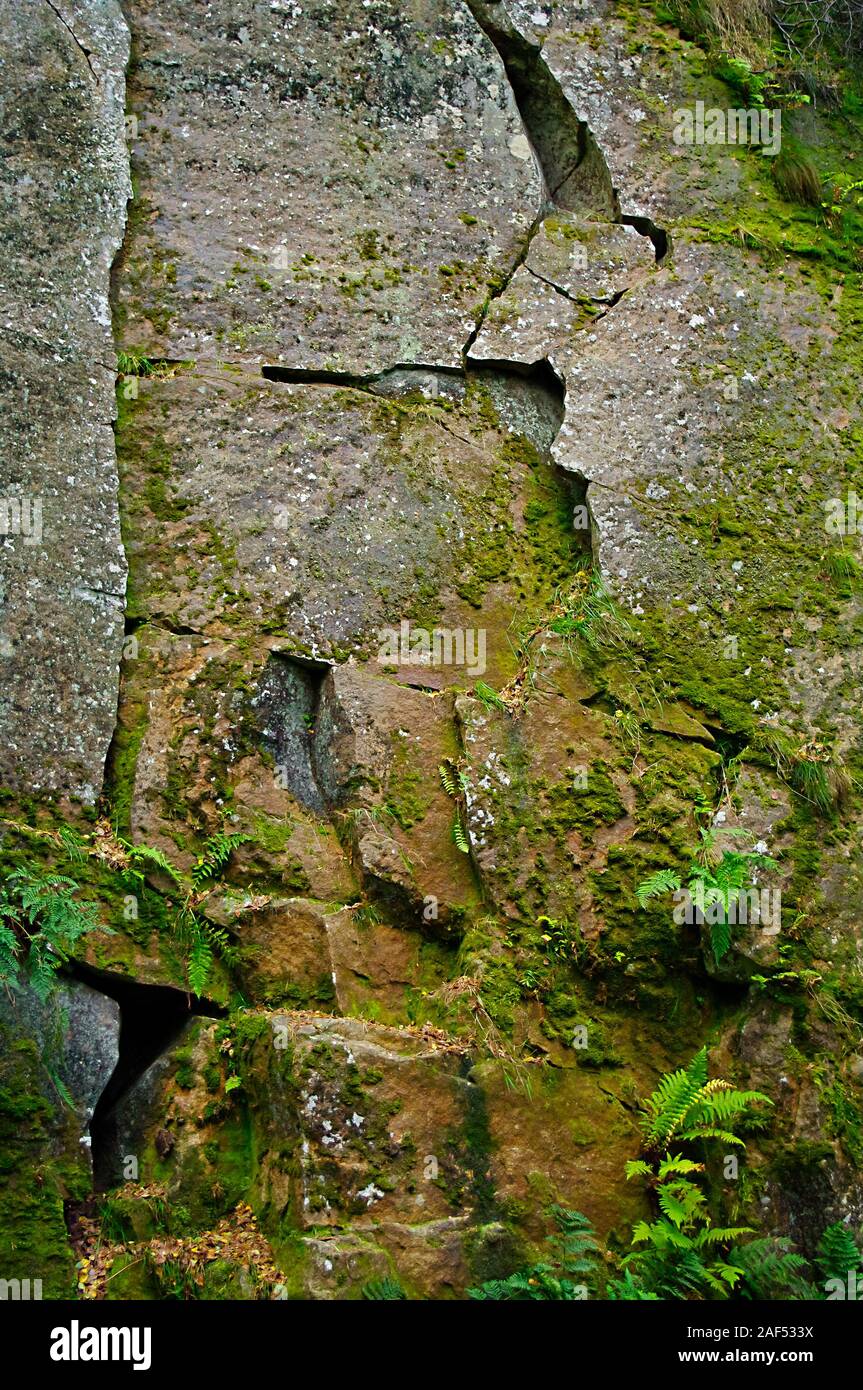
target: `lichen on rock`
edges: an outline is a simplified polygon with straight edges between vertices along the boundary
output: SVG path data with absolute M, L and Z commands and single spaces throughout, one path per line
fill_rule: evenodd
M 675 111 L 747 100 L 761 29 L 730 66 L 710 37 L 671 25 L 667 9 L 625 0 L 290 3 L 78 0 L 3 8 L 8 109 L 0 361 L 10 400 L 0 580 L 0 853 L 8 880 L 0 908 L 16 949 L 43 923 L 27 885 L 93 905 L 99 925 L 63 953 L 60 992 L 1 1007 L 0 1120 L 9 1149 L 0 1208 L 1 1276 L 43 1279 L 52 1298 L 88 1297 L 194 1296 L 235 1299 L 457 1298 L 541 1261 L 555 1211 L 584 1212 L 617 1274 L 635 1223 L 651 1216 L 656 1188 L 626 1181 L 646 1096 L 708 1046 L 712 1071 L 771 1098 L 746 1132 L 745 1177 L 731 1195 L 706 1165 L 712 1217 L 795 1242 L 810 1263 L 828 1222 L 860 1226 L 859 1167 L 863 1161 L 859 675 L 860 565 L 849 514 L 858 480 L 862 219 L 845 190 L 859 180 L 859 77 L 831 50 L 843 96 L 803 103 L 791 57 L 760 98 L 782 101 L 787 159 L 826 187 L 823 201 L 792 201 L 793 179 L 752 143 L 677 141 Z M 758 910 L 726 922 L 730 877 Z M 707 885 L 723 912 L 674 911 Z

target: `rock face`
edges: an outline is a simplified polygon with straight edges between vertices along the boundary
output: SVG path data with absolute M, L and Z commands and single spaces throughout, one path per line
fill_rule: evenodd
M 129 6 L 137 52 L 129 89 L 139 121 L 139 142 L 133 147 L 140 180 L 139 227 L 127 255 L 118 295 L 125 337 L 159 356 L 207 361 L 241 361 L 366 374 L 403 362 L 460 367 L 462 350 L 491 277 L 506 273 L 538 207 L 541 188 L 518 112 L 494 51 L 461 0 L 444 8 L 425 0 L 407 14 L 390 4 L 328 4 L 212 3 L 194 25 L 182 2 Z
M 41 1280 L 43 1297 L 68 1298 L 74 1291 L 73 1268 L 64 1213 L 65 1202 L 83 1199 L 92 1187 L 90 1124 L 99 1098 L 112 1075 L 119 1056 L 120 1011 L 115 1001 L 77 981 L 64 982 L 47 1002 L 40 1001 L 30 988 L 0 1000 L 0 1131 L 3 1155 L 0 1189 L 0 1255 L 9 1278 Z
M 0 700 L 0 771 L 4 784 L 29 793 L 70 795 L 91 803 L 100 792 L 106 752 L 114 726 L 127 568 L 120 539 L 114 436 L 114 354 L 108 293 L 110 267 L 121 242 L 130 188 L 124 126 L 124 71 L 128 55 L 128 32 L 116 0 L 52 5 L 43 0 L 27 8 L 5 2 L 0 13 L 3 35 L 3 235 L 7 251 L 0 280 L 0 363 L 4 395 L 0 516 L 0 658 L 3 673 Z
M 716 1196 L 766 1234 L 791 1235 L 810 1258 L 829 1219 L 859 1225 L 862 1131 L 860 563 L 849 517 L 859 472 L 862 219 L 793 200 L 771 158 L 744 143 L 678 144 L 679 111 L 740 101 L 703 48 L 628 0 L 482 1 L 134 1 L 117 6 L 39 3 L 6 15 L 6 215 L 15 254 L 0 273 L 0 350 L 11 404 L 9 497 L 43 498 L 43 543 L 21 524 L 2 546 L 3 778 L 14 810 L 4 822 L 3 866 L 57 867 L 99 903 L 105 928 L 75 947 L 90 968 L 199 1001 L 179 1038 L 137 1000 L 124 1069 L 97 1116 L 98 1173 L 113 1193 L 135 1159 L 138 1187 L 112 1195 L 137 1236 L 194 1240 L 250 1202 L 289 1296 L 358 1298 L 369 1282 L 396 1278 L 411 1295 L 449 1298 L 538 1256 L 554 1202 L 581 1211 L 622 1250 L 648 1199 L 624 1173 L 639 1147 L 638 1101 L 707 1043 L 714 1072 L 768 1092 L 776 1109 L 747 1143 L 746 1184 Z M 25 1091 L 21 1144 L 54 1184 L 44 1219 L 16 1196 L 8 1220 L 28 1271 L 45 1252 L 62 1291 L 73 1267 L 60 1220 L 63 1192 L 82 1197 L 89 1178 L 43 1084 L 39 1022 L 30 1020 L 12 1078 Z M 725 942 L 710 923 L 636 890 L 660 870 L 686 883 L 742 856 L 753 909 Z M 116 1038 L 114 1007 L 69 987 L 76 1125 L 90 1118 Z M 849 152 L 845 120 L 827 101 L 783 112 L 790 149 L 805 146 L 818 176 L 863 178 L 863 143 Z M 52 796 L 100 802 L 77 816 L 73 867 Z M 133 196 L 119 253 L 127 186 L 122 91 L 126 57 Z M 238 1271 L 228 1296 L 255 1297 L 249 1270 Z M 12 1132 L 20 1116 L 5 1091 L 0 1119 Z M 115 418 L 111 316 L 120 359 Z M 127 559 L 126 638 L 118 680 Z
M 537 1114 L 513 1112 L 499 1076 L 468 1073 L 463 1052 L 443 1039 L 348 1018 L 263 1013 L 237 1031 L 200 1021 L 191 1024 L 176 1048 L 148 1070 L 118 1105 L 111 1138 L 118 1174 L 124 1155 L 137 1154 L 145 1184 L 167 1180 L 167 1198 L 204 1222 L 223 1197 L 213 1189 L 230 1172 L 234 1196 L 254 1181 L 270 1230 L 297 1231 L 301 1256 L 291 1271 L 291 1292 L 307 1297 L 357 1296 L 358 1282 L 396 1272 L 413 1293 L 444 1298 L 460 1291 L 473 1274 L 501 1269 L 517 1252 L 517 1240 L 504 1223 L 505 1203 L 526 1197 L 531 1178 L 549 1182 L 564 1194 L 579 1184 L 575 1168 L 559 1148 L 561 1132 L 540 1139 Z M 214 1101 L 227 1060 L 228 1070 L 242 1067 L 249 1095 L 233 1101 L 234 1091 Z M 251 1143 L 243 1158 L 233 1150 L 246 1103 L 254 1119 Z M 607 1097 L 583 1112 L 583 1143 L 589 1144 L 590 1123 L 610 1107 Z M 587 1100 L 587 1088 L 574 1076 L 566 1083 L 569 1104 Z M 605 1174 L 620 1163 L 623 1142 L 598 1160 Z M 540 1123 L 566 1127 L 557 1105 L 549 1104 Z
M 2 1023 L 7 1034 L 20 1033 L 33 1039 L 50 1079 L 45 1091 L 61 1113 L 65 1099 L 56 1083 L 60 1083 L 75 1111 L 83 1145 L 89 1146 L 89 1126 L 97 1103 L 118 1061 L 119 1051 L 120 1009 L 114 1000 L 81 982 L 62 983 L 46 1002 L 41 1002 L 31 989 L 3 1002 Z

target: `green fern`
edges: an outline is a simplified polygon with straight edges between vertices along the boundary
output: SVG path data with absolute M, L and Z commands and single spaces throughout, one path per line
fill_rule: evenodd
M 97 904 L 77 901 L 78 885 L 73 879 L 60 875 L 18 870 L 8 876 L 5 887 L 0 893 L 0 984 L 14 990 L 25 980 L 45 999 L 53 987 L 55 975 L 82 935 L 97 928 L 109 935 L 111 931 L 99 923 Z M 252 838 L 244 834 L 218 834 L 208 839 L 188 879 L 159 848 L 134 844 L 117 836 L 107 847 L 118 852 L 106 859 L 119 873 L 121 881 L 137 890 L 146 886 L 147 871 L 156 869 L 168 876 L 176 887 L 178 903 L 169 917 L 171 934 L 184 960 L 189 989 L 200 996 L 205 992 L 216 955 L 228 965 L 237 963 L 237 948 L 227 932 L 202 918 L 196 910 L 198 892 L 219 875 L 236 847 Z M 98 851 L 73 827 L 61 826 L 58 831 L 44 832 L 76 862 Z
M 774 858 L 754 850 L 745 852 L 717 849 L 719 835 L 746 837 L 748 832 L 739 827 L 700 829 L 700 843 L 690 850 L 691 860 L 688 871 L 687 888 L 698 920 L 707 922 L 710 929 L 710 945 L 717 962 L 729 952 L 732 940 L 732 910 L 751 881 L 753 870 L 757 868 L 772 871 L 780 867 Z M 650 900 L 681 888 L 681 878 L 674 870 L 664 869 L 657 871 L 637 887 L 636 894 L 640 907 L 645 908 Z
M 569 1210 L 559 1205 L 553 1205 L 550 1212 L 559 1232 L 547 1238 L 563 1272 L 571 1279 L 579 1279 L 586 1283 L 592 1282 L 600 1252 L 591 1223 L 582 1213 Z
M 451 760 L 447 759 L 439 768 L 439 773 L 442 785 L 447 794 L 452 798 L 460 801 L 464 801 L 469 791 L 470 786 L 467 773 L 461 769 Z
M 126 868 L 122 870 L 121 876 L 129 884 L 139 884 L 145 881 L 146 868 L 156 868 L 167 874 L 175 883 L 180 884 L 180 873 L 163 852 L 155 847 L 144 845 L 135 845 L 120 838 L 119 843 L 126 854 L 128 863 Z
M 43 1055 L 42 1060 L 50 1080 L 63 1104 L 70 1110 L 76 1110 L 75 1102 L 67 1086 L 58 1073 L 54 1064 Z
M 369 1301 L 399 1301 L 406 1300 L 406 1295 L 400 1284 L 390 1276 L 385 1276 L 379 1279 L 369 1281 L 361 1287 L 362 1297 Z
M 689 881 L 689 888 L 693 901 L 701 916 L 707 918 L 710 928 L 711 947 L 716 960 L 721 960 L 730 948 L 732 939 L 732 906 L 737 902 L 751 880 L 752 871 L 755 867 L 771 870 L 779 869 L 778 863 L 769 856 L 755 852 L 743 853 L 725 850 L 712 868 L 701 864 L 693 868 Z M 718 914 L 709 911 L 714 905 L 720 909 Z
M 656 872 L 637 886 L 636 894 L 640 907 L 644 908 L 649 900 L 656 897 L 663 896 L 669 892 L 679 890 L 681 886 L 681 880 L 679 875 L 671 870 L 664 869 Z
M 60 842 L 72 863 L 82 863 L 86 854 L 86 843 L 82 836 L 72 827 L 64 824 L 59 828 L 58 835 Z
M 667 1154 L 664 1160 L 659 1163 L 657 1176 L 661 1182 L 673 1177 L 686 1176 L 704 1171 L 704 1164 L 685 1158 L 679 1154 L 674 1156 Z M 627 1171 L 627 1178 L 632 1175 Z
M 20 967 L 19 960 L 19 941 L 17 936 L 4 921 L 0 920 L 0 984 L 10 989 L 18 988 Z M 0 915 L 4 909 L 0 903 Z
M 237 965 L 239 958 L 238 948 L 225 929 L 214 924 L 205 919 L 197 919 L 201 934 L 208 942 L 213 952 L 228 966 Z
M 741 1278 L 741 1271 L 727 1256 L 723 1248 L 749 1232 L 751 1228 L 714 1226 L 709 1215 L 706 1193 L 683 1172 L 701 1172 L 703 1164 L 691 1164 L 677 1156 L 667 1155 L 652 1178 L 660 1214 L 655 1220 L 638 1222 L 631 1233 L 631 1250 L 621 1262 L 632 1279 L 623 1296 L 633 1298 L 633 1291 L 651 1292 L 662 1298 L 727 1297 Z
M 448 796 L 454 799 L 458 798 L 460 791 L 457 768 L 449 761 L 441 764 L 438 769 L 441 782 L 444 790 Z
M 466 810 L 469 785 L 466 773 L 455 764 L 450 758 L 439 766 L 439 774 L 443 788 L 449 797 L 457 803 L 452 826 L 452 839 L 461 853 L 470 854 L 469 837 L 463 821 L 463 815 Z
M 201 997 L 205 992 L 212 968 L 213 962 L 213 954 L 211 945 L 202 933 L 192 942 L 187 961 L 187 974 L 189 987 L 196 996 Z
M 205 843 L 201 854 L 192 869 L 191 876 L 193 885 L 197 890 L 205 883 L 218 876 L 228 861 L 233 851 L 240 845 L 249 841 L 251 837 L 245 834 L 227 834 L 219 833 L 209 838 Z
M 206 991 L 216 956 L 228 966 L 237 964 L 238 954 L 236 947 L 226 930 L 211 923 L 196 911 L 196 894 L 218 877 L 237 845 L 250 841 L 250 835 L 219 833 L 206 840 L 201 853 L 192 869 L 189 883 L 160 849 L 146 845 L 134 845 L 122 839 L 119 843 L 125 852 L 128 862 L 121 875 L 125 881 L 136 885 L 145 883 L 147 869 L 157 869 L 168 875 L 182 892 L 181 900 L 171 919 L 171 934 L 183 958 L 188 989 L 200 998 Z
M 109 931 L 100 925 L 96 903 L 77 901 L 78 883 L 64 875 L 50 874 L 46 875 L 20 868 L 9 875 L 0 896 L 0 983 L 13 990 L 25 980 L 44 1001 L 54 988 L 56 972 L 70 956 L 81 937 L 97 929 Z
M 790 1239 L 775 1237 L 763 1237 L 733 1248 L 730 1257 L 735 1265 L 741 1270 L 740 1298 L 761 1301 L 788 1299 L 812 1299 L 817 1296 L 814 1288 L 802 1273 L 807 1269 L 806 1259 L 794 1252 Z
M 851 1231 L 842 1223 L 838 1222 L 826 1227 L 819 1242 L 815 1263 L 823 1279 L 846 1279 L 850 1272 L 861 1270 L 861 1256 Z
M 707 1081 L 708 1062 L 707 1049 L 703 1048 L 692 1060 L 689 1066 L 663 1076 L 658 1086 L 646 1103 L 642 1124 L 642 1132 L 649 1147 L 665 1147 L 676 1134 L 686 1114 L 702 1091 Z
M 744 1145 L 734 1128 L 753 1103 L 769 1100 L 759 1092 L 738 1090 L 722 1079 L 709 1080 L 707 1047 L 701 1049 L 687 1067 L 665 1075 L 644 1106 L 641 1120 L 645 1157 L 626 1164 L 626 1178 L 646 1178 L 659 1209 L 654 1220 L 637 1222 L 631 1236 L 632 1249 L 621 1262 L 631 1278 L 614 1286 L 610 1296 L 629 1299 L 653 1293 L 662 1298 L 728 1298 L 744 1277 L 744 1271 L 728 1248 L 750 1233 L 752 1228 L 715 1224 L 704 1188 L 698 1180 L 705 1171 L 704 1163 L 667 1149 L 672 1141 L 683 1144 L 716 1139 L 727 1145 Z
M 216 957 L 229 967 L 237 964 L 239 957 L 237 946 L 225 929 L 210 922 L 195 909 L 192 898 L 187 897 L 175 910 L 171 923 L 171 934 L 185 965 L 187 984 L 190 991 L 199 997 L 205 995 Z
M 710 923 L 710 934 L 711 948 L 715 959 L 718 963 L 730 950 L 732 939 L 731 926 L 725 916 L 721 920 Z
M 707 1080 L 708 1059 L 706 1046 L 695 1056 L 687 1067 L 664 1076 L 646 1103 L 641 1123 L 646 1149 L 653 1152 L 661 1152 L 674 1140 L 685 1143 L 714 1137 L 732 1145 L 741 1146 L 743 1142 L 733 1131 L 733 1123 L 745 1113 L 752 1104 L 760 1102 L 771 1104 L 768 1097 L 757 1091 L 740 1091 L 721 1079 Z
M 556 1205 L 550 1209 L 557 1231 L 546 1239 L 553 1256 L 553 1263 L 541 1262 L 513 1274 L 506 1279 L 487 1281 L 478 1287 L 467 1290 L 469 1298 L 479 1301 L 574 1301 L 582 1299 L 586 1292 L 597 1288 L 602 1255 L 591 1224 L 583 1214 Z
M 659 1301 L 660 1295 L 655 1292 L 646 1290 L 638 1284 L 630 1269 L 625 1269 L 622 1279 L 610 1281 L 607 1287 L 607 1298 L 612 1301 Z

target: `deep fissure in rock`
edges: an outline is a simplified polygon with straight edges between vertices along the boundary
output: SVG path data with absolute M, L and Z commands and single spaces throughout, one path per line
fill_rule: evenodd
M 559 81 L 546 62 L 540 45 L 531 42 L 513 25 L 504 4 L 478 0 L 467 0 L 472 15 L 498 52 L 543 179 L 544 200 L 548 206 L 625 224 L 653 242 L 657 263 L 661 263 L 670 248 L 668 233 L 645 215 L 622 214 L 619 190 L 614 186 L 608 164 L 588 124 L 579 118 Z M 541 220 L 542 214 L 531 229 L 523 254 L 514 265 L 508 280 L 525 259 L 531 239 Z
M 661 263 L 669 251 L 670 243 L 669 236 L 665 229 L 658 227 L 648 216 L 622 215 L 619 220 L 624 225 L 632 227 L 638 234 L 650 240 L 654 247 L 657 264 Z
M 261 367 L 261 374 L 264 379 L 275 382 L 345 386 L 368 390 L 386 386 L 391 379 L 407 374 L 415 375 L 419 378 L 426 376 L 448 376 L 458 378 L 463 376 L 462 367 L 429 363 L 397 363 L 376 372 L 357 373 L 326 369 L 289 367 L 277 364 L 266 364 Z
M 329 664 L 295 656 L 274 652 L 268 658 L 252 703 L 257 715 L 263 746 L 274 762 L 279 786 L 290 793 L 302 806 L 318 815 L 327 815 L 328 798 L 323 791 L 317 767 L 316 748 L 317 729 L 322 685 L 330 668 Z
M 584 508 L 589 524 L 583 530 L 584 550 L 592 558 L 596 557 L 594 527 L 587 495 L 590 481 L 581 473 L 561 467 L 554 459 L 553 447 L 565 419 L 565 385 L 549 360 L 545 358 L 529 365 L 512 361 L 490 361 L 468 364 L 467 375 L 483 382 L 490 393 L 501 422 L 518 433 L 526 435 L 547 460 L 557 482 L 565 488 L 573 518 L 578 508 Z
M 205 999 L 192 998 L 181 990 L 165 986 L 146 985 L 109 972 L 101 971 L 76 962 L 69 972 L 76 978 L 116 1001 L 120 1008 L 119 1054 L 117 1063 L 96 1105 L 90 1124 L 91 1148 L 95 1188 L 100 1189 L 122 1180 L 122 1176 L 108 1170 L 113 1133 L 112 1119 L 116 1106 L 144 1073 L 174 1042 L 190 1018 L 197 1015 L 220 1017 L 226 1011 Z
M 49 7 L 55 16 L 69 34 L 85 60 L 91 76 L 98 86 L 99 80 L 92 64 L 92 52 L 83 44 L 66 18 L 51 0 L 45 0 Z
M 587 124 L 580 120 L 545 61 L 540 45 L 529 42 L 512 24 L 503 5 L 488 5 L 482 0 L 467 0 L 472 14 L 499 54 L 543 178 L 545 202 L 567 211 L 587 213 L 616 220 L 620 212 L 606 162 Z

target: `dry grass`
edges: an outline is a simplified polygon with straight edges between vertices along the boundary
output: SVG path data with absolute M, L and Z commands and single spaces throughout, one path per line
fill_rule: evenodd
M 769 57 L 773 0 L 671 0 L 670 8 L 684 32 L 698 39 L 705 40 L 715 48 L 756 63 Z
M 778 190 L 782 197 L 789 201 L 804 205 L 819 206 L 822 200 L 823 180 L 815 164 L 806 152 L 785 140 L 780 152 L 772 163 L 772 174 Z
M 766 66 L 771 60 L 771 38 L 778 30 L 792 55 L 805 64 L 815 60 L 819 52 L 837 45 L 859 58 L 863 56 L 863 0 L 667 0 L 668 7 L 684 32 L 708 45 L 749 61 L 755 66 Z

